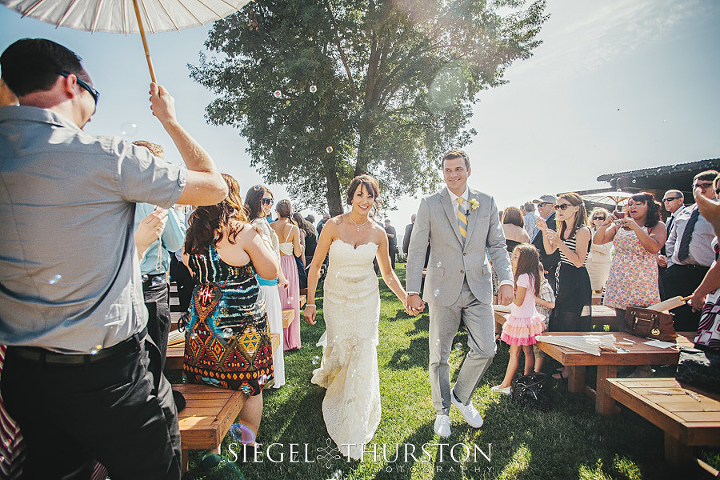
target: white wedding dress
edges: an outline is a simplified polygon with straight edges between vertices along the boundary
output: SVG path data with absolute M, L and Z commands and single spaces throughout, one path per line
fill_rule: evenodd
M 372 265 L 379 245 L 368 243 L 355 247 L 336 238 L 329 250 L 329 266 L 324 286 L 323 308 L 326 331 L 319 343 L 323 346 L 323 355 L 320 367 L 313 372 L 312 382 L 327 389 L 322 406 L 326 429 L 342 454 L 354 459 L 360 459 L 365 445 L 370 442 L 380 422 L 381 410 L 377 354 L 380 302 L 377 276 Z

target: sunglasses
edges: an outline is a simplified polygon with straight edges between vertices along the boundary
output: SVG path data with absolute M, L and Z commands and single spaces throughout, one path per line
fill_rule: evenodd
M 713 186 L 713 183 L 711 182 L 709 183 L 695 183 L 693 187 L 696 188 L 700 188 L 704 190 Z
M 262 204 L 265 205 L 271 205 L 274 203 L 274 199 L 270 198 L 262 198 Z
M 540 202 L 542 203 L 538 203 L 538 207 L 544 207 L 546 205 L 551 204 L 548 202 Z
M 603 216 L 602 217 L 598 216 L 599 217 L 594 217 L 591 219 L 596 220 L 603 220 L 603 221 L 607 218 Z
M 86 82 L 82 80 L 76 75 L 76 80 L 78 84 L 90 93 L 94 100 L 95 106 L 96 108 L 97 106 L 100 94 L 94 87 L 90 85 Z M 59 76 L 60 75 L 66 78 L 71 74 L 65 71 L 57 72 Z
M 560 210 L 566 211 L 565 210 L 573 205 L 569 204 L 556 204 L 554 207 L 555 211 Z
M 665 202 L 669 202 L 678 199 L 683 198 L 681 197 L 667 197 L 669 198 L 665 198 L 661 201 Z

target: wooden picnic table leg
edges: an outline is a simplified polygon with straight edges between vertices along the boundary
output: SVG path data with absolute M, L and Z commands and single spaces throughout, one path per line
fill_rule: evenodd
M 183 474 L 188 471 L 189 465 L 189 450 L 185 449 L 182 449 L 181 454 L 182 452 L 181 463 L 181 473 L 184 473 Z
M 575 393 L 583 393 L 585 389 L 585 366 L 569 366 L 568 383 L 568 387 L 570 392 Z
M 609 391 L 609 384 L 606 380 L 609 378 L 617 378 L 617 365 L 598 365 L 597 368 L 596 393 L 596 412 L 606 416 L 619 414 L 621 410 L 617 406 Z
M 694 455 L 693 448 L 683 443 L 679 440 L 668 433 L 666 431 L 664 435 L 665 457 L 666 462 L 676 467 L 686 466 L 693 462 L 694 462 Z

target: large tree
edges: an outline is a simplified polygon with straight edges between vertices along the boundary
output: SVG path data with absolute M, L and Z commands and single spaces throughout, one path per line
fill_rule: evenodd
M 503 72 L 515 59 L 526 59 L 540 42 L 537 36 L 546 17 L 544 0 L 526 4 L 525 0 L 474 1 L 464 0 L 259 0 L 249 3 L 241 12 L 215 23 L 204 46 L 214 54 L 210 57 L 201 54 L 199 66 L 190 66 L 192 78 L 218 94 L 206 111 L 210 123 L 234 125 L 248 141 L 251 161 L 268 182 L 285 184 L 292 197 L 306 206 L 328 211 L 335 216 L 343 211 L 343 190 L 355 174 L 370 173 L 379 179 L 386 202 L 400 194 L 431 191 L 439 180 L 438 159 L 445 150 L 466 145 L 475 132 L 466 128 L 479 92 L 504 83 Z

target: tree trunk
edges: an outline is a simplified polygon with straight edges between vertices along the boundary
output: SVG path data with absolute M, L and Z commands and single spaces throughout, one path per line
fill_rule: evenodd
M 326 175 L 327 185 L 327 192 L 326 197 L 330 215 L 333 217 L 344 213 L 341 190 L 340 192 L 340 183 L 334 163 L 328 166 L 328 170 Z

